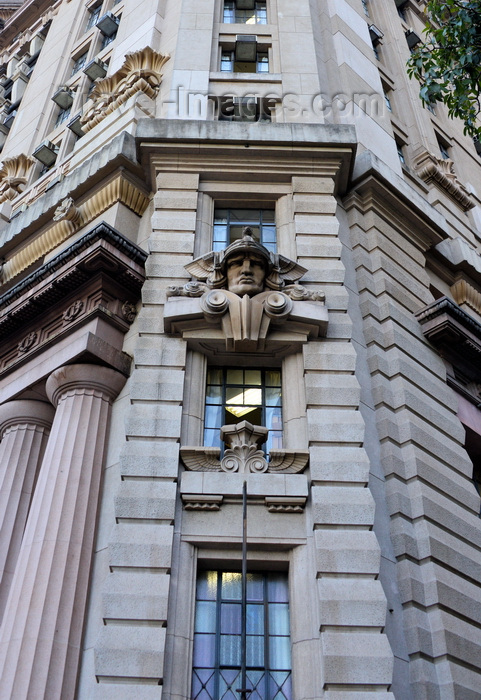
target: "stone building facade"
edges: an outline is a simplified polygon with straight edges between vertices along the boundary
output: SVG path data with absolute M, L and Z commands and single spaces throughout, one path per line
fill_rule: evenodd
M 0 149 L 0 651 L 0 700 L 179 700 L 241 697 L 241 573 L 244 497 L 247 511 L 247 697 L 299 700 L 478 700 L 481 686 L 481 537 L 480 502 L 481 201 L 479 149 L 441 107 L 423 108 L 403 66 L 423 31 L 423 0 L 12 0 L 0 4 Z

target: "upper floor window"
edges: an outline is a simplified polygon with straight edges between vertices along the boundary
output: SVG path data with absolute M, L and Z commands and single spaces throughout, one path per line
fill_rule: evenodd
M 88 12 L 89 14 L 86 26 L 86 31 L 96 25 L 98 18 L 99 20 L 101 9 L 101 5 L 89 9 Z
M 69 118 L 71 112 L 71 108 L 70 106 L 59 110 L 55 124 L 55 128 L 56 127 L 63 123 Z
M 365 14 L 368 18 L 370 15 L 369 16 L 368 0 L 361 0 L 362 6 Z
M 204 446 L 223 447 L 220 438 L 220 428 L 224 425 L 234 425 L 244 420 L 253 424 L 267 427 L 269 431 L 265 451 L 282 448 L 282 421 L 281 376 L 280 370 L 271 370 L 243 368 L 222 368 L 212 367 L 208 370 L 204 426 Z
M 194 644 L 193 654 L 192 699 L 215 700 L 240 697 L 237 691 L 241 684 L 242 575 L 238 572 L 218 571 L 199 572 L 197 583 Z M 287 575 L 278 572 L 260 573 L 247 573 L 247 609 L 246 626 L 247 630 L 246 659 L 248 697 L 254 700 L 292 700 L 288 588 Z
M 225 0 L 224 4 L 223 23 L 262 24 L 267 24 L 267 10 L 265 1 L 251 2 L 248 0 Z
M 449 150 L 449 146 L 439 138 L 438 139 L 437 138 L 438 142 L 439 149 L 441 156 L 442 159 L 447 160 L 451 158 L 450 152 Z
M 396 139 L 396 146 L 399 159 L 402 164 L 406 164 L 406 159 L 404 153 L 404 148 L 402 144 L 398 141 Z
M 74 59 L 74 62 L 71 75 L 73 76 L 74 75 L 82 69 L 86 63 L 88 52 L 85 52 L 85 53 L 79 56 L 78 58 Z
M 236 40 L 236 45 L 234 50 L 229 50 L 223 49 L 221 55 L 221 71 L 226 72 L 256 73 L 269 72 L 269 61 L 267 49 L 260 50 L 258 45 L 256 36 L 246 35 L 239 35 Z
M 241 209 L 217 209 L 214 214 L 214 223 L 213 250 L 217 251 L 225 248 L 231 243 L 238 239 L 242 238 L 244 228 L 248 226 L 252 229 L 253 237 L 272 252 L 276 252 L 276 238 L 275 215 L 274 210 Z

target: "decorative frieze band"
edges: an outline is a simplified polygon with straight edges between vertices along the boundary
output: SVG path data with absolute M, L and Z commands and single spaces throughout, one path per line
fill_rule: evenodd
M 80 205 L 76 206 L 71 198 L 67 198 L 56 210 L 53 217 L 53 226 L 43 233 L 4 264 L 1 281 L 6 283 L 59 245 L 79 229 L 92 221 L 116 203 L 122 203 L 139 216 L 143 214 L 150 200 L 148 194 L 141 189 L 123 174 L 119 174 L 102 188 Z

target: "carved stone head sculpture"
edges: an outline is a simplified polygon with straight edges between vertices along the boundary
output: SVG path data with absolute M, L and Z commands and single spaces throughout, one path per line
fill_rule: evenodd
M 272 264 L 269 253 L 266 248 L 255 241 L 250 234 L 244 231 L 244 236 L 230 245 L 225 249 L 221 267 L 227 279 L 227 289 L 239 296 L 253 296 L 264 291 L 265 280 L 272 268 Z
M 209 289 L 216 289 L 223 288 L 241 297 L 245 295 L 252 297 L 266 290 L 280 291 L 287 285 L 291 285 L 301 278 L 306 271 L 303 267 L 283 256 L 272 253 L 253 238 L 251 229 L 247 226 L 243 232 L 243 237 L 237 240 L 221 251 L 213 251 L 185 266 L 186 270 L 196 279 L 206 284 Z

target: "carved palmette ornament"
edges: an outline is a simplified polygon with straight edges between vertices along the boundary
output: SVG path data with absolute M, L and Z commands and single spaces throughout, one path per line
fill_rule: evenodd
M 308 451 L 296 450 L 271 450 L 268 460 L 261 446 L 267 439 L 268 429 L 263 426 L 253 425 L 247 421 L 243 421 L 237 424 L 223 426 L 220 431 L 220 436 L 226 446 L 224 457 L 220 460 L 220 449 L 209 447 L 182 447 L 180 451 L 182 460 L 187 469 L 193 471 L 223 471 L 229 473 L 301 473 L 307 465 L 309 456 Z
M 148 46 L 143 49 L 126 55 L 124 63 L 121 68 L 111 76 L 98 80 L 85 106 L 84 113 L 80 120 L 84 132 L 88 132 L 107 116 L 137 93 L 142 92 L 152 99 L 157 95 L 163 77 L 162 69 L 170 56 L 160 54 Z

